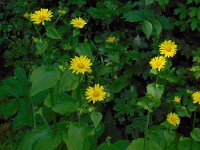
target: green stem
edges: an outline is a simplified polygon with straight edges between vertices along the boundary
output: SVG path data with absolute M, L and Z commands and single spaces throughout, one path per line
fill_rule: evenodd
M 53 23 L 56 24 L 58 20 L 59 20 L 62 15 L 59 15 L 55 22 Z
M 33 117 L 33 129 L 34 131 L 36 127 L 35 114 L 33 101 L 30 97 L 32 109 Z
M 78 123 L 80 127 L 81 118 L 80 109 L 81 102 L 80 100 L 81 98 L 80 91 L 80 87 L 78 87 L 77 90 L 77 100 L 78 98 L 77 105 L 77 109 Z M 79 83 L 80 85 L 81 77 L 81 76 L 79 76 Z
M 196 117 L 197 108 L 194 113 L 192 127 L 192 132 L 195 127 L 195 123 Z M 192 150 L 193 140 L 193 138 L 190 145 L 190 150 Z
M 150 118 L 150 111 L 148 111 L 147 117 L 146 128 L 145 137 L 143 150 L 146 150 L 147 139 L 148 135 L 149 122 Z
M 43 121 L 47 126 L 50 130 L 50 127 L 48 123 L 44 117 L 42 112 L 41 114 L 40 114 Z
M 51 104 L 53 108 L 55 104 L 53 94 L 53 88 L 52 88 L 49 90 L 50 94 Z M 54 129 L 55 129 L 56 121 L 56 115 L 54 115 L 53 122 Z
M 192 128 L 193 130 L 195 126 L 196 114 L 197 110 L 196 109 L 194 113 L 193 120 Z

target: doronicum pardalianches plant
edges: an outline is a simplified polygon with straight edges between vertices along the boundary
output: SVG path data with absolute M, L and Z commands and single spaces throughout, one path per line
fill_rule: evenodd
M 186 3 L 166 0 L 123 1 L 117 0 L 106 1 L 102 0 L 89 2 L 84 0 L 70 1 L 36 1 L 19 0 L 15 1 L 1 1 L 3 10 L 0 14 L 2 21 L 0 28 L 1 35 L 0 40 L 2 57 L 0 82 L 0 128 L 1 140 L 0 149 L 37 150 L 146 150 L 200 150 L 200 128 L 199 124 L 200 96 L 199 78 L 200 74 L 199 65 L 200 61 L 199 42 L 199 15 L 198 0 L 187 0 Z

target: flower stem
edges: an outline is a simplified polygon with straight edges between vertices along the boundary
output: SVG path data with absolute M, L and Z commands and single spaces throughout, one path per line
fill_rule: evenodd
M 33 129 L 34 131 L 36 127 L 35 114 L 35 113 L 33 101 L 30 97 L 32 109 L 33 119 Z
M 52 88 L 49 90 L 51 102 L 52 107 L 54 107 L 55 104 L 54 99 L 53 92 L 53 88 Z M 56 115 L 54 115 L 53 122 L 54 129 L 55 129 L 56 121 Z
M 144 143 L 143 150 L 146 150 L 147 139 L 148 135 L 148 131 L 150 118 L 150 111 L 148 111 L 147 118 L 146 127 L 145 136 Z
M 195 126 L 196 114 L 197 110 L 196 109 L 194 113 L 193 120 L 192 128 L 193 130 Z

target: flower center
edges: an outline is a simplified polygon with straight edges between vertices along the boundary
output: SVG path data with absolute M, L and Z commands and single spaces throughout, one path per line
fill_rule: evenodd
M 166 51 L 171 52 L 171 48 L 172 47 L 168 46 L 166 47 Z
M 83 69 L 85 67 L 83 63 L 79 63 L 78 66 L 79 69 Z
M 156 62 L 157 67 L 158 66 L 161 66 L 161 62 Z
M 171 120 L 173 123 L 176 123 L 176 118 L 172 117 Z
M 99 92 L 95 91 L 93 94 L 94 97 L 98 97 L 99 96 Z
M 43 21 L 43 19 L 44 21 L 46 17 L 44 15 L 40 15 L 42 16 L 39 16 L 39 20 Z

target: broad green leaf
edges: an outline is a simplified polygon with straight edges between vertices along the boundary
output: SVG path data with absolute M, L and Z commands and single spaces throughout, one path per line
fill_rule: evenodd
M 32 86 L 30 96 L 33 96 L 38 93 L 42 91 L 46 90 L 55 86 L 60 78 L 60 72 L 55 68 L 47 68 L 47 66 L 41 66 L 39 67 L 34 69 L 32 73 L 30 79 L 31 77 Z
M 150 94 L 153 98 L 153 99 L 157 100 L 155 99 L 160 99 L 164 91 L 164 86 L 159 84 L 153 83 L 149 84 L 148 83 L 147 90 L 147 94 Z
M 11 77 L 9 77 L 5 79 L 1 82 L 3 83 L 1 87 L 0 85 L 0 97 L 1 95 L 4 96 L 11 96 L 15 97 L 26 96 L 28 91 L 28 85 L 21 81 L 17 80 L 18 79 Z
M 88 140 L 88 134 L 89 134 L 86 128 L 86 126 L 73 125 L 73 124 L 69 127 L 67 135 L 63 135 L 63 139 L 67 145 L 68 150 L 89 150 L 89 146 L 90 144 Z
M 100 66 L 96 67 L 96 70 L 97 76 L 110 75 L 108 74 L 112 73 L 113 69 L 113 66 L 111 65 L 107 65 L 109 66 Z
M 153 28 L 154 31 L 155 29 L 155 32 L 156 34 L 158 38 L 162 30 L 162 26 L 160 22 L 156 19 L 152 19 L 149 21 L 151 21 Z
M 183 117 L 190 117 L 190 113 L 189 115 L 187 108 L 186 110 L 186 107 L 182 106 L 180 108 L 179 106 L 176 110 L 176 111 L 178 114 L 178 116 Z
M 145 0 L 145 5 L 149 5 L 153 3 L 155 1 L 153 0 Z
M 91 47 L 89 43 L 84 43 L 80 44 L 77 44 L 76 48 L 75 49 L 76 53 L 80 54 L 78 55 L 82 55 L 86 56 L 90 58 L 92 58 L 92 54 Z
M 102 118 L 102 114 L 99 112 L 92 112 L 90 115 L 90 117 L 94 124 L 94 125 L 96 129 L 99 124 Z
M 169 0 L 157 0 L 160 6 L 161 5 L 163 7 L 165 7 L 169 2 Z
M 130 22 L 140 22 L 146 20 L 144 19 L 148 19 L 153 16 L 154 16 L 154 14 L 153 10 L 145 9 L 147 10 L 141 10 L 129 11 L 128 13 L 124 14 L 123 18 L 127 21 Z
M 111 89 L 113 93 L 117 93 L 121 91 L 123 89 L 130 83 L 131 78 L 133 74 L 132 68 L 131 70 L 130 68 L 126 70 L 123 75 L 118 78 L 119 79 L 114 80 L 110 88 L 111 88 Z
M 24 69 L 20 67 L 18 67 L 14 70 L 14 74 L 17 79 L 21 81 L 26 82 L 27 81 L 27 77 L 26 73 Z
M 128 146 L 130 143 L 128 140 L 120 140 L 116 141 L 113 145 L 117 147 L 118 149 L 122 150 L 126 150 Z
M 152 111 L 153 105 L 153 101 L 147 97 L 145 96 L 143 97 L 141 97 L 138 102 L 137 105 L 143 107 L 144 109 L 149 111 L 152 112 L 153 110 Z
M 143 150 L 144 144 L 144 139 L 143 138 L 139 138 L 137 139 L 132 141 L 130 145 L 128 146 L 127 150 Z M 149 150 L 162 150 L 162 149 L 158 144 L 153 141 L 149 141 L 148 139 L 146 146 L 146 149 Z
M 48 47 L 48 44 L 46 40 L 38 39 L 36 42 L 36 55 L 39 55 L 44 53 Z
M 200 144 L 193 140 L 193 142 L 191 138 L 185 137 L 181 137 L 179 142 L 178 145 L 178 149 L 181 150 L 192 150 L 190 149 L 195 150 L 199 150 L 200 146 Z
M 71 70 L 65 70 L 65 71 L 62 76 L 60 82 L 59 87 L 59 91 L 69 91 L 74 90 L 78 87 L 79 83 L 79 79 L 77 75 L 71 72 Z
M 47 27 L 46 34 L 47 36 L 52 39 L 62 39 L 62 38 L 59 32 L 53 27 L 49 27 L 48 29 Z
M 200 6 L 197 11 L 197 19 L 200 20 Z
M 141 28 L 147 38 L 149 39 L 149 38 L 152 33 L 153 28 L 151 22 L 147 20 L 144 20 L 141 25 Z
M 118 150 L 120 149 L 116 146 L 110 143 L 106 142 L 102 143 L 100 146 L 99 144 L 98 150 Z
M 3 118 L 8 118 L 14 115 L 17 111 L 18 104 L 18 100 L 16 99 L 12 99 L 14 100 L 10 100 L 7 102 L 2 104 L 1 102 L 0 108 L 1 112 L 0 110 L 0 116 L 3 116 Z
M 191 136 L 195 141 L 200 142 L 200 128 L 194 128 L 192 132 L 191 131 Z
M 55 100 L 55 104 L 53 108 L 52 107 L 53 111 L 54 111 L 63 115 L 67 113 L 69 113 L 76 112 L 77 110 L 77 101 L 75 101 L 72 97 L 65 94 L 60 94 L 60 96 L 59 94 Z
M 61 137 L 58 135 L 53 134 L 53 132 L 48 129 L 38 129 L 37 131 L 33 132 L 28 132 L 23 138 L 23 139 L 20 144 L 18 148 L 18 150 L 45 150 L 43 149 L 49 150 L 53 150 L 57 148 L 61 141 Z

